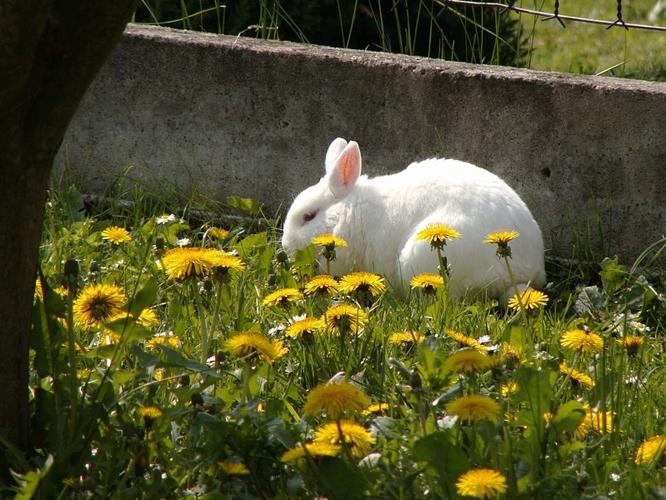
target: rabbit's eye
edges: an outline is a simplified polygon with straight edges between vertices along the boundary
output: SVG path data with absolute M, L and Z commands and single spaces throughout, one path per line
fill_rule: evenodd
M 305 213 L 303 216 L 303 222 L 304 224 L 314 219 L 316 216 L 318 212 L 319 211 L 315 211 L 313 212 Z

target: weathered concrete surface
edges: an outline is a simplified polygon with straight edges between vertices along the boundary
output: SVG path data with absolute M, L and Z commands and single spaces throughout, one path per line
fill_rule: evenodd
M 185 191 L 195 189 L 220 199 L 232 194 L 256 198 L 272 209 L 288 206 L 295 194 L 321 177 L 326 146 L 337 136 L 358 140 L 364 156 L 364 169 L 370 176 L 400 170 L 413 160 L 436 156 L 451 157 L 473 162 L 499 174 L 522 195 L 540 223 L 552 253 L 569 256 L 572 224 L 585 231 L 586 221 L 592 221 L 592 238 L 597 236 L 596 218 L 604 235 L 606 251 L 632 257 L 665 232 L 666 221 L 666 84 L 594 77 L 576 76 L 447 62 L 380 53 L 355 51 L 132 26 L 90 89 L 67 134 L 59 161 L 81 172 L 89 192 L 102 191 L 131 164 L 132 174 L 158 185 L 169 184 Z

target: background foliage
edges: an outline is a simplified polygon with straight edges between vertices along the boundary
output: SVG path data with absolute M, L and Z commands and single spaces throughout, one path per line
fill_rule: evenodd
M 601 26 L 570 22 L 563 29 L 556 20 L 545 21 L 531 16 L 485 9 L 444 6 L 436 0 L 323 0 L 315 2 L 296 0 L 167 0 L 143 0 L 136 14 L 136 21 L 197 30 L 371 50 L 378 50 L 472 62 L 519 66 L 542 70 L 611 75 L 654 80 L 666 80 L 666 57 L 664 33 L 616 28 L 608 30 Z M 561 2 L 560 14 L 611 20 L 616 18 L 617 2 L 613 0 L 579 0 L 575 2 Z M 623 15 L 627 22 L 664 25 L 666 14 L 657 12 L 655 0 L 624 0 Z M 517 0 L 514 5 L 550 12 L 554 10 L 554 0 Z

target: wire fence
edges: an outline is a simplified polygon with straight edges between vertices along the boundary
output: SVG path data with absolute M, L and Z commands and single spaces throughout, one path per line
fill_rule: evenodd
M 616 0 L 617 4 L 617 14 L 615 20 L 605 20 L 560 14 L 560 2 L 556 0 L 552 12 L 547 12 L 521 7 L 515 5 L 516 0 L 510 0 L 506 3 L 466 0 L 437 0 L 438 3 L 445 6 L 453 5 L 482 8 L 497 9 L 504 11 L 508 10 L 531 15 L 538 17 L 542 17 L 544 21 L 552 20 L 556 20 L 564 27 L 566 27 L 565 20 L 570 21 L 600 25 L 604 25 L 609 29 L 613 27 L 620 27 L 627 30 L 632 29 L 646 30 L 666 32 L 666 26 L 660 26 L 640 24 L 625 22 L 622 9 L 622 0 Z

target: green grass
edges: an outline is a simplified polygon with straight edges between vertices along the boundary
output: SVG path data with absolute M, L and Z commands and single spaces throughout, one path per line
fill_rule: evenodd
M 521 20 L 533 47 L 528 65 L 533 69 L 588 74 L 602 74 L 652 80 L 666 80 L 666 33 L 634 29 L 626 30 L 620 27 L 615 27 L 608 30 L 603 26 L 566 21 L 566 28 L 562 28 L 556 20 L 543 21 L 528 15 L 522 15 Z M 616 2 L 612 0 L 578 0 L 574 2 L 561 2 L 560 14 L 607 20 L 616 20 Z M 651 24 L 647 19 L 655 0 L 623 1 L 623 17 L 625 21 L 641 24 Z M 526 8 L 552 12 L 554 0 L 522 0 L 519 4 Z
M 638 465 L 634 459 L 642 441 L 665 433 L 664 278 L 657 258 L 666 243 L 655 244 L 632 269 L 607 258 L 589 276 L 578 273 L 576 264 L 550 267 L 547 307 L 526 312 L 503 310 L 486 298 L 451 301 L 443 288 L 431 296 L 414 291 L 404 299 L 389 290 L 374 297 L 362 292 L 333 296 L 307 296 L 280 306 L 264 302 L 270 293 L 287 287 L 301 289 L 316 272 L 313 246 L 291 260 L 279 249 L 279 230 L 248 200 L 231 203 L 247 212 L 249 222 L 228 226 L 228 236 L 214 237 L 210 230 L 229 209 L 201 206 L 210 212 L 188 210 L 169 219 L 161 216 L 172 206 L 169 199 L 149 200 L 137 192 L 133 204 L 114 202 L 88 213 L 74 188 L 51 191 L 41 253 L 41 298 L 36 298 L 31 348 L 32 456 L 14 456 L 20 482 L 1 491 L 37 489 L 37 497 L 183 498 L 203 495 L 207 498 L 304 497 L 457 498 L 455 482 L 467 470 L 478 467 L 494 468 L 506 477 L 506 498 L 574 498 L 612 495 L 621 498 L 651 498 L 666 478 L 663 454 Z M 381 411 L 367 414 L 350 408 L 343 416 L 372 434 L 367 450 L 342 445 L 336 457 L 306 458 L 286 463 L 280 459 L 287 450 L 312 441 L 316 429 L 336 419 L 316 410 L 306 414 L 303 407 L 314 387 L 332 378 L 350 380 L 374 403 L 386 403 Z M 247 267 L 221 275 L 174 279 L 165 272 L 164 254 L 186 239 L 193 246 L 234 251 Z M 119 287 L 126 296 L 127 319 L 106 320 L 91 328 L 82 328 L 73 304 L 96 282 Z M 337 302 L 353 304 L 367 312 L 368 323 L 357 330 L 344 321 L 306 337 L 290 338 L 283 329 L 298 315 L 319 318 Z M 287 351 L 270 363 L 250 350 L 238 354 L 226 342 L 242 331 L 256 331 Z M 451 356 L 464 346 L 449 335 L 453 329 L 483 345 L 482 366 L 467 373 L 456 370 Z M 451 402 L 479 393 L 494 401 L 489 417 L 475 422 L 454 418 Z M 601 337 L 602 347 L 589 355 L 561 345 L 563 333 L 578 328 L 588 328 Z M 101 231 L 112 225 L 126 227 L 132 240 L 116 245 L 103 239 Z M 390 333 L 414 331 L 425 339 L 415 345 L 391 343 Z M 589 377 L 594 386 L 574 382 L 575 376 L 560 369 L 562 361 Z M 632 334 L 644 340 L 634 354 L 617 341 Z M 138 315 L 147 308 L 157 316 L 155 322 L 141 323 Z M 146 407 L 157 407 L 162 415 L 154 419 L 141 416 Z M 243 463 L 245 474 L 229 473 L 230 464 Z
M 206 29 L 235 35 L 241 33 L 266 38 L 294 39 L 308 42 L 307 32 L 318 41 L 318 24 L 325 24 L 330 32 L 324 43 L 342 46 L 349 45 L 351 34 L 380 32 L 380 43 L 370 43 L 371 48 L 413 54 L 416 44 L 422 51 L 418 54 L 476 62 L 524 65 L 532 69 L 587 74 L 599 74 L 650 80 L 666 80 L 666 33 L 616 27 L 608 30 L 603 26 L 567 21 L 565 29 L 555 20 L 545 21 L 523 13 L 520 18 L 527 44 L 527 57 L 523 57 L 523 46 L 518 56 L 512 53 L 518 43 L 509 36 L 509 24 L 503 29 L 488 22 L 494 11 L 489 10 L 487 20 L 482 22 L 481 9 L 467 9 L 467 16 L 471 24 L 465 25 L 461 39 L 459 26 L 443 23 L 442 3 L 417 0 L 401 2 L 384 15 L 379 11 L 370 13 L 362 2 L 357 13 L 355 1 L 339 3 L 346 16 L 336 9 L 337 17 L 309 6 L 307 10 L 299 9 L 298 2 L 247 1 L 238 3 L 238 19 L 233 23 L 225 3 L 215 0 L 183 1 L 179 7 L 160 0 L 144 0 L 138 19 L 147 22 L 193 29 Z M 616 20 L 616 0 L 577 0 L 561 2 L 560 14 L 607 20 Z M 656 0 L 624 0 L 623 15 L 626 22 L 649 24 L 648 15 Z M 520 0 L 515 5 L 552 13 L 555 0 Z M 417 31 L 422 35 L 424 31 L 442 37 L 442 46 L 422 53 L 424 40 L 417 41 Z M 500 41 L 492 32 L 502 33 L 508 40 Z M 369 15 L 375 20 L 370 23 L 361 22 Z M 486 29 L 471 28 L 480 21 Z M 464 46 L 466 50 L 454 50 L 451 45 Z M 255 20 L 250 13 L 254 8 L 258 13 Z

